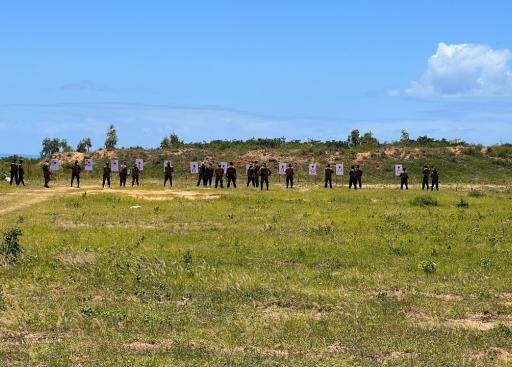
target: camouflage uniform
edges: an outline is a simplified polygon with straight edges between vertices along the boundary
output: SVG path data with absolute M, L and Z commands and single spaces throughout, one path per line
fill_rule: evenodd
M 260 187 L 262 191 L 263 189 L 263 184 L 266 184 L 267 192 L 269 189 L 269 177 L 271 176 L 271 172 L 269 168 L 268 168 L 264 165 L 265 166 L 261 167 L 259 172 L 260 178 Z
M 48 162 L 45 162 L 42 166 L 43 173 L 44 179 L 44 186 L 45 188 L 49 188 L 50 177 L 51 175 L 50 167 Z
M 294 178 L 294 170 L 291 164 L 286 168 L 285 172 L 286 188 L 293 188 Z
M 120 183 L 120 187 L 125 187 L 128 174 L 128 169 L 125 161 L 120 167 L 119 173 Z
M 139 177 L 140 171 L 137 165 L 135 163 L 132 169 L 132 188 L 136 182 L 138 187 L 139 185 Z
M 24 186 L 25 186 L 24 179 L 24 169 L 23 160 L 21 160 L 19 161 L 18 172 L 18 178 L 17 185 L 21 184 Z
M 248 188 L 251 183 L 254 188 L 256 185 L 255 178 L 255 174 L 253 165 L 251 164 L 247 170 L 247 186 Z
M 105 187 L 105 183 L 107 182 L 109 188 L 111 185 L 111 179 L 110 181 L 111 175 L 111 169 L 108 163 L 103 167 L 103 180 L 102 187 Z
M 404 185 L 407 191 L 408 189 L 408 174 L 405 169 L 404 169 L 402 173 L 400 175 L 400 179 L 401 183 L 400 187 L 403 191 Z
M 80 186 L 80 178 L 81 168 L 77 161 L 76 160 L 74 164 L 72 167 L 71 172 L 72 170 L 71 185 L 69 186 L 73 187 L 74 180 L 76 179 L 78 189 Z
M 220 187 L 223 188 L 223 180 L 224 172 L 223 168 L 219 165 L 218 166 L 214 171 L 215 175 L 215 188 L 217 188 L 220 183 Z
M 173 184 L 172 177 L 174 169 L 169 163 L 165 166 L 164 173 L 164 187 L 165 187 L 168 180 L 170 182 L 170 186 L 171 188 Z
M 10 168 L 10 185 L 14 184 L 13 183 L 13 182 L 17 184 L 18 182 L 18 171 L 19 167 L 16 160 L 15 160 L 11 163 Z
M 236 173 L 236 169 L 233 165 L 233 163 L 230 163 L 230 165 L 227 169 L 226 171 L 227 183 L 227 187 L 229 188 L 231 183 L 233 183 L 233 187 L 236 188 L 236 180 L 237 176 Z
M 325 178 L 324 187 L 326 188 L 329 186 L 332 190 L 332 175 L 334 171 L 333 170 L 330 166 L 328 164 L 325 170 Z

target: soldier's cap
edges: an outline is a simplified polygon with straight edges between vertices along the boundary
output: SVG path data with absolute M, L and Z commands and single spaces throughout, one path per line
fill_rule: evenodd
M 125 161 L 122 163 L 126 165 L 128 163 Z
M 330 164 L 327 164 L 327 167 L 330 167 Z
M 218 167 L 221 167 L 221 164 L 218 164 Z
M 75 160 L 75 164 L 78 164 L 78 160 Z
M 231 165 L 233 165 L 233 162 L 228 163 Z

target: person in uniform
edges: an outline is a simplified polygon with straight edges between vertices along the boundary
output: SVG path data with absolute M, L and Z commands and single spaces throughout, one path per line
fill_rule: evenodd
M 354 189 L 357 189 L 356 169 L 354 165 L 353 164 L 349 173 L 349 188 L 350 190 L 353 186 Z
M 220 187 L 223 188 L 223 181 L 224 171 L 220 164 L 219 163 L 217 167 L 214 171 L 215 177 L 215 188 L 217 188 L 220 183 Z
M 132 168 L 132 188 L 135 184 L 136 183 L 138 187 L 139 185 L 139 177 L 140 171 L 136 163 L 135 163 Z
M 170 185 L 171 188 L 173 184 L 172 177 L 174 169 L 171 165 L 170 161 L 169 163 L 168 161 L 164 169 L 164 188 L 166 185 L 167 181 L 169 181 Z
M 42 167 L 44 180 L 44 186 L 45 188 L 49 188 L 50 176 L 51 176 L 50 165 L 48 160 L 47 160 L 43 163 Z
M 226 171 L 227 183 L 227 188 L 229 188 L 231 183 L 233 183 L 233 187 L 236 188 L 236 180 L 237 176 L 236 173 L 236 169 L 234 166 L 233 162 L 231 162 L 230 161 L 229 166 Z
M 254 161 L 254 175 L 256 187 L 259 187 L 260 181 L 260 170 L 261 168 L 258 162 L 259 161 Z
M 128 174 L 128 171 L 127 162 L 125 161 L 121 164 L 119 172 L 120 183 L 120 187 L 125 187 L 126 185 L 127 178 Z
M 105 187 L 105 183 L 107 182 L 109 189 L 111 186 L 111 169 L 108 162 L 104 164 L 103 171 L 103 178 L 102 187 Z
M 327 164 L 327 166 L 325 170 L 325 180 L 324 187 L 326 188 L 329 186 L 332 190 L 332 176 L 334 171 L 332 169 L 330 164 Z
M 14 159 L 11 164 L 10 167 L 10 185 L 12 186 L 13 183 L 17 184 L 18 182 L 18 169 L 19 167 L 16 159 Z
M 363 172 L 359 165 L 357 165 L 356 168 L 356 182 L 361 190 L 362 187 L 362 178 Z
M 25 186 L 24 179 L 24 164 L 23 160 L 19 160 L 18 171 L 18 178 L 17 185 L 23 184 L 21 185 Z
M 292 164 L 289 164 L 285 171 L 286 188 L 293 188 L 294 178 L 294 170 Z
M 408 176 L 407 169 L 404 167 L 400 175 L 400 183 L 401 181 L 400 187 L 403 191 L 403 189 L 405 185 L 405 189 L 408 190 Z
M 208 165 L 207 169 L 206 167 L 206 178 L 207 184 L 210 188 L 212 186 L 212 182 L 214 174 L 214 168 L 212 163 L 211 162 Z
M 254 174 L 254 167 L 252 163 L 250 163 L 248 168 L 247 171 L 247 186 L 248 188 L 251 183 L 254 188 L 256 186 Z
M 203 186 L 206 186 L 206 167 L 204 163 L 205 162 L 202 162 L 198 170 L 198 177 L 197 186 L 200 186 L 201 183 L 203 183 Z
M 435 187 L 438 192 L 439 190 L 439 176 L 438 172 L 436 168 L 433 168 L 431 174 L 431 191 L 433 191 Z
M 268 192 L 269 188 L 269 178 L 271 175 L 271 171 L 268 167 L 267 169 L 265 162 L 262 167 L 261 167 L 259 171 L 260 181 L 260 187 L 262 191 L 263 189 L 263 185 L 265 182 L 267 190 Z
M 430 170 L 428 166 L 426 165 L 424 165 L 422 172 L 423 176 L 422 181 L 422 190 L 426 189 L 427 191 L 429 188 L 429 182 Z
M 71 169 L 72 173 L 71 181 L 71 185 L 69 186 L 73 187 L 74 180 L 76 179 L 78 189 L 80 186 L 80 176 L 81 168 L 78 161 L 79 160 L 75 160 L 74 164 Z

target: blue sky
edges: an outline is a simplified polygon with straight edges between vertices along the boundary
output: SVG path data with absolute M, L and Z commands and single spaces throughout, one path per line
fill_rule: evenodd
M 157 146 L 164 134 L 174 130 L 187 141 L 257 137 L 344 139 L 351 129 L 370 130 L 381 140 L 395 140 L 403 127 L 412 134 L 462 139 L 487 144 L 509 141 L 512 130 L 512 33 L 510 29 L 511 1 L 468 2 L 464 1 L 278 1 L 241 2 L 237 1 L 154 1 L 138 2 L 90 0 L 86 2 L 56 1 L 23 1 L 2 3 L 0 12 L 0 152 L 38 153 L 43 137 L 63 137 L 73 145 L 84 136 L 91 137 L 96 148 L 102 144 L 108 124 L 116 124 L 121 145 Z

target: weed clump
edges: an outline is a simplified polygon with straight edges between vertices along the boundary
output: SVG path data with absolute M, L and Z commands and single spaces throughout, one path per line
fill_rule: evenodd
M 477 190 L 471 190 L 470 192 L 469 190 L 468 196 L 471 197 L 475 198 L 484 197 L 485 195 L 485 193 L 481 191 Z
M 3 242 L 0 247 L 0 254 L 5 258 L 8 263 L 12 264 L 16 263 L 23 252 L 20 242 L 20 238 L 22 235 L 22 231 L 19 227 L 14 227 L 4 232 L 3 238 Z
M 430 196 L 424 195 L 419 195 L 414 198 L 412 202 L 413 205 L 422 206 L 437 206 L 438 204 L 438 200 Z
M 469 207 L 469 203 L 465 200 L 462 198 L 459 199 L 461 200 L 457 203 L 457 207 L 462 208 L 467 208 Z
M 424 273 L 428 274 L 432 274 L 436 272 L 437 270 L 437 264 L 429 260 L 424 260 L 426 261 L 422 261 L 419 265 L 419 267 Z

